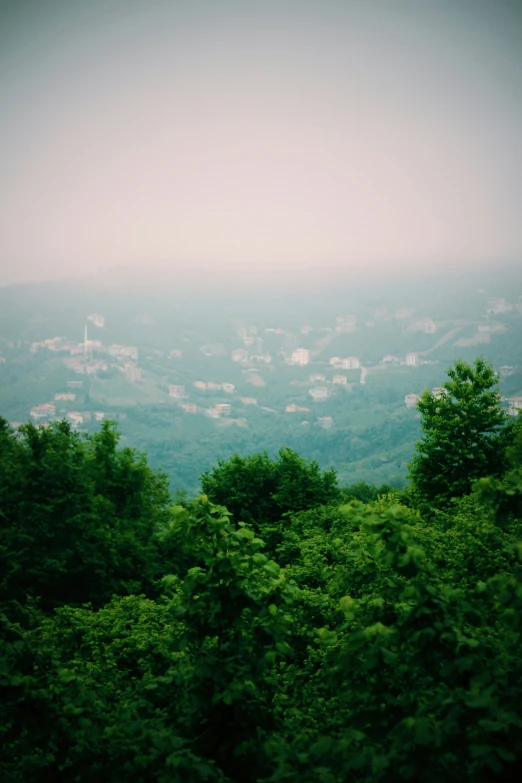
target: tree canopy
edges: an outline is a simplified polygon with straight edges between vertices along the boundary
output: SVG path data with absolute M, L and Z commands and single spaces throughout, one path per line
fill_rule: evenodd
M 235 455 L 228 461 L 219 461 L 217 467 L 203 474 L 201 481 L 202 489 L 214 503 L 225 505 L 236 519 L 248 522 L 255 526 L 261 523 L 276 523 L 286 513 L 322 505 L 339 500 L 340 496 L 335 471 L 322 472 L 317 462 L 305 460 L 289 448 L 282 448 L 274 461 L 265 452 L 244 458 Z
M 224 461 L 202 477 L 202 495 L 172 502 L 163 476 L 151 471 L 143 454 L 119 446 L 115 426 L 106 423 L 95 436 L 81 436 L 62 422 L 47 428 L 25 425 L 16 431 L 0 420 L 0 628 L 0 778 L 11 783 L 291 783 L 486 782 L 518 780 L 522 745 L 522 423 L 505 424 L 490 368 L 479 360 L 473 369 L 460 363 L 450 370 L 445 396 L 425 394 L 419 405 L 427 436 L 413 462 L 410 494 L 364 484 L 340 492 L 333 474 L 283 448 L 274 461 L 266 453 Z M 448 468 L 437 456 L 448 442 Z M 435 454 L 431 485 L 428 454 Z
M 451 500 L 469 493 L 474 480 L 486 475 L 499 476 L 506 467 L 506 448 L 508 444 L 507 415 L 501 407 L 497 376 L 490 364 L 479 357 L 472 366 L 460 360 L 447 370 L 448 380 L 437 390 L 424 392 L 417 406 L 421 414 L 424 436 L 417 445 L 417 451 L 409 467 L 409 475 L 413 490 L 425 510 L 429 507 L 445 508 Z
M 105 422 L 98 433 L 82 439 L 65 421 L 46 428 L 27 424 L 13 431 L 4 420 L 0 420 L 0 603 L 16 600 L 22 603 L 28 597 L 39 598 L 42 605 L 49 608 L 63 604 L 79 604 L 90 601 L 97 605 L 105 603 L 114 594 L 150 590 L 155 576 L 154 530 L 164 521 L 169 500 L 165 477 L 152 472 L 144 456 L 130 449 L 118 449 L 119 436 L 111 423 Z

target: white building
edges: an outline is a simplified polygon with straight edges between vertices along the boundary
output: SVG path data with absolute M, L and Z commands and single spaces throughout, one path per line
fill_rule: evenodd
M 346 385 L 347 384 L 347 380 L 346 376 L 342 375 L 335 375 L 332 380 L 333 383 L 336 384 Z
M 304 366 L 309 363 L 309 359 L 310 353 L 308 349 L 300 348 L 293 351 L 291 359 L 292 359 L 292 364 L 300 366 Z
M 406 356 L 406 365 L 415 367 L 419 365 L 419 357 L 417 353 L 408 353 Z
M 193 403 L 182 403 L 181 406 L 183 410 L 187 413 L 194 414 L 197 412 L 196 405 Z
M 311 383 L 320 382 L 324 382 L 325 380 L 325 375 L 323 374 L 319 374 L 315 373 L 317 374 L 311 374 L 309 377 L 309 382 Z
M 249 357 L 248 351 L 244 349 L 237 349 L 232 352 L 232 361 L 237 362 L 247 362 Z
M 235 385 L 231 383 L 227 382 L 224 382 L 221 386 L 222 390 L 226 392 L 227 393 L 233 393 L 235 389 Z
M 60 400 L 67 401 L 74 401 L 76 395 L 73 393 L 69 392 L 65 392 L 63 393 L 58 393 L 54 395 L 54 400 L 56 401 Z
M 218 403 L 215 407 L 218 411 L 220 416 L 229 416 L 231 411 L 231 405 L 228 403 Z
M 499 314 L 501 313 L 508 312 L 513 309 L 513 305 L 509 303 L 503 298 L 498 297 L 488 300 L 488 304 L 487 313 Z
M 55 351 L 65 350 L 66 346 L 65 338 L 61 337 L 55 337 L 53 338 L 49 338 L 43 341 L 39 342 L 33 342 L 30 347 L 30 352 L 34 354 L 39 348 L 45 348 L 52 351 L 57 352 Z
M 420 399 L 420 395 L 411 393 L 405 396 L 405 403 L 407 407 L 415 407 Z
M 250 397 L 241 397 L 240 399 L 243 404 L 248 405 L 257 405 L 257 399 Z
M 319 387 L 315 387 L 309 390 L 309 394 L 315 401 L 319 401 L 326 400 L 328 396 L 328 388 L 325 386 L 321 386 Z
M 49 418 L 56 414 L 56 406 L 49 403 L 45 403 L 31 408 L 30 415 L 33 420 L 36 421 Z
M 445 387 L 441 387 L 439 386 L 437 387 L 432 388 L 432 392 L 433 396 L 437 399 L 439 399 L 448 393 Z
M 354 357 L 348 357 L 341 360 L 341 365 L 342 369 L 360 369 L 360 362 L 358 358 Z
M 330 360 L 330 364 L 334 367 L 340 369 L 360 369 L 360 360 L 356 357 L 345 357 L 347 358 L 332 357 Z
M 67 417 L 73 426 L 78 426 L 78 425 L 83 423 L 84 419 L 84 415 L 78 412 L 68 412 Z
M 107 347 L 107 351 L 110 355 L 116 358 L 130 358 L 137 362 L 138 356 L 138 350 L 136 346 L 126 346 L 117 344 L 113 344 Z
M 104 420 L 105 416 L 104 412 L 100 411 L 96 411 L 95 410 L 94 415 L 95 420 L 99 422 Z
M 174 385 L 170 384 L 169 387 L 169 397 L 176 399 L 183 399 L 186 395 L 185 386 L 181 385 Z
M 207 385 L 205 382 L 199 381 L 194 382 L 194 384 L 195 387 L 201 390 L 205 390 L 207 389 Z

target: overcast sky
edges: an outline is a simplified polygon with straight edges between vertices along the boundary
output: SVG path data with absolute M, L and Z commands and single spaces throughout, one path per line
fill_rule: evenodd
M 0 0 L 0 283 L 78 275 L 117 266 L 131 270 L 176 269 L 180 275 L 253 273 L 293 276 L 306 270 L 399 269 L 407 266 L 459 263 L 522 257 L 522 3 L 518 0 L 239 0 Z

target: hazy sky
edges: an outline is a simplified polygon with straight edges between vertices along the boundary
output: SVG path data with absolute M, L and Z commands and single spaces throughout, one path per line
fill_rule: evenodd
M 274 0 L 62 0 L 0 0 L 0 282 L 83 274 L 115 266 L 136 269 L 174 268 L 186 275 L 235 272 L 297 275 L 308 269 L 373 269 L 472 260 L 522 257 L 522 0 Z

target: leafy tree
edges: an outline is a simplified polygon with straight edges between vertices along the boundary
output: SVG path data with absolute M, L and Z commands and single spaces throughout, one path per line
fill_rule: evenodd
M 155 602 L 144 597 L 128 596 L 114 599 L 98 611 L 88 607 L 62 607 L 30 628 L 23 628 L 0 617 L 1 634 L 5 641 L 0 652 L 0 680 L 3 696 L 0 706 L 0 778 L 11 783 L 42 783 L 56 780 L 65 783 L 108 783 L 131 780 L 137 783 L 184 783 L 188 781 L 212 783 L 223 780 L 223 776 L 213 763 L 197 755 L 191 736 L 191 723 L 194 707 L 191 685 L 191 652 L 184 643 L 186 627 L 173 610 L 172 603 Z
M 479 357 L 472 366 L 459 360 L 448 371 L 448 379 L 438 394 L 426 390 L 417 405 L 422 417 L 423 438 L 417 445 L 417 452 L 409 466 L 409 473 L 413 491 L 419 506 L 425 511 L 431 508 L 447 508 L 452 499 L 470 493 L 473 482 L 485 475 L 500 476 L 506 465 L 505 451 L 509 438 L 509 432 L 506 426 L 507 416 L 500 406 L 500 396 L 497 389 L 497 378 L 490 364 Z
M 266 452 L 243 458 L 235 455 L 228 461 L 218 461 L 218 467 L 203 474 L 201 480 L 202 489 L 214 503 L 226 506 L 236 520 L 242 520 L 253 525 L 255 529 L 279 522 L 284 514 L 327 504 L 338 500 L 340 496 L 335 471 L 321 471 L 317 462 L 305 460 L 289 448 L 281 448 L 276 460 L 271 460 Z
M 503 476 L 499 478 L 494 476 L 485 477 L 479 480 L 475 486 L 478 495 L 494 509 L 497 523 L 505 527 L 514 519 L 522 519 L 522 416 L 515 421 L 513 429 L 513 438 L 512 443 L 506 452 L 508 468 Z
M 111 595 L 151 589 L 155 574 L 155 534 L 166 514 L 169 499 L 165 478 L 152 472 L 144 456 L 130 449 L 118 449 L 118 434 L 111 423 L 107 423 L 94 435 L 83 438 L 64 421 L 43 429 L 28 423 L 15 432 L 1 419 L 0 431 L 0 603 L 24 602 L 27 596 L 41 599 L 41 604 L 46 610 L 61 604 L 80 604 L 89 600 L 99 605 L 110 599 Z
M 52 616 L 37 617 L 25 628 L 0 616 L 5 644 L 0 651 L 0 683 L 5 694 L 0 707 L 0 776 L 14 783 L 31 783 L 59 779 L 64 783 L 125 780 L 170 783 L 229 780 L 256 781 L 268 764 L 262 745 L 278 722 L 271 705 L 277 686 L 273 668 L 293 651 L 287 642 L 290 621 L 285 609 L 293 597 L 279 566 L 262 553 L 263 543 L 244 523 L 232 524 L 229 513 L 202 497 L 186 508 L 174 508 L 165 535 L 175 538 L 191 566 L 182 578 L 173 573 L 164 578 L 165 595 L 157 602 L 139 596 L 117 597 L 96 612 L 92 607 L 60 607 Z
M 361 481 L 344 488 L 341 490 L 344 501 L 357 500 L 364 503 L 369 503 L 376 500 L 381 495 L 387 494 L 394 491 L 394 487 L 388 484 L 384 484 L 379 487 L 364 481 Z
M 118 447 L 118 433 L 107 424 L 95 436 L 81 437 L 62 423 L 46 429 L 29 425 L 16 433 L 0 420 L 0 634 L 0 778 L 17 783 L 110 783 L 131 780 L 141 783 L 357 783 L 516 780 L 522 748 L 522 519 L 520 479 L 522 423 L 504 429 L 488 368 L 479 363 L 452 368 L 445 396 L 426 406 L 440 426 L 427 431 L 435 456 L 443 435 L 449 441 L 441 404 L 454 416 L 464 457 L 450 450 L 454 472 L 444 473 L 432 507 L 429 466 L 424 464 L 426 484 L 411 482 L 416 508 L 404 493 L 361 484 L 340 494 L 333 475 L 284 448 L 273 461 L 264 453 L 222 462 L 202 479 L 209 493 L 191 501 L 180 494 L 172 506 L 162 477 L 149 470 L 144 455 Z M 461 486 L 459 469 L 468 449 L 486 461 L 485 474 L 470 494 L 470 466 Z M 488 449 L 491 441 L 498 446 L 497 464 Z
M 355 505 L 345 509 L 347 528 L 365 533 L 352 539 L 352 558 L 358 555 L 367 567 L 373 561 L 377 578 L 355 597 L 349 593 L 337 601 L 345 620 L 316 630 L 315 644 L 309 627 L 308 656 L 303 659 L 297 672 L 288 667 L 280 674 L 285 683 L 275 705 L 285 713 L 284 728 L 269 740 L 269 748 L 277 764 L 269 781 L 355 781 L 370 783 L 382 781 L 462 781 L 515 780 L 522 747 L 522 721 L 520 710 L 522 587 L 520 571 L 498 573 L 483 582 L 461 586 L 453 575 L 448 585 L 422 545 L 423 527 L 414 528 L 411 511 L 392 505 L 364 513 Z

